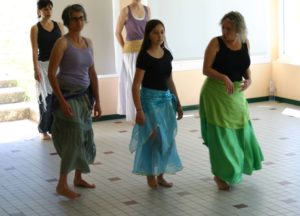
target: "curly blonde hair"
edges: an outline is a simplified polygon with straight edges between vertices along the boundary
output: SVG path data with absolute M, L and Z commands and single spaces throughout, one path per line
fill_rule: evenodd
M 225 19 L 228 19 L 234 26 L 237 32 L 238 34 L 239 32 L 242 41 L 245 42 L 246 42 L 247 38 L 247 27 L 243 16 L 240 12 L 236 11 L 232 11 L 224 15 L 220 22 L 221 25 Z

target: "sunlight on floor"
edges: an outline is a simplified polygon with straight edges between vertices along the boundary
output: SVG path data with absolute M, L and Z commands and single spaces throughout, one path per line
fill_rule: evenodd
M 290 108 L 285 108 L 282 113 L 284 115 L 292 116 L 298 118 L 300 118 L 300 110 L 298 110 Z
M 0 129 L 1 133 L 0 144 L 17 141 L 18 140 L 29 140 L 39 136 L 39 134 L 36 123 L 29 120 L 20 120 L 22 121 L 2 122 L 0 124 Z

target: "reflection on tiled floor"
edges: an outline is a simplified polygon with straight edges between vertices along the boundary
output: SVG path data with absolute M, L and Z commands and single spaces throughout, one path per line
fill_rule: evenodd
M 184 112 L 189 115 L 179 122 L 179 131 L 177 137 L 178 150 L 185 169 L 176 175 L 165 176 L 175 184 L 172 189 L 160 188 L 154 191 L 147 187 L 145 177 L 131 174 L 133 156 L 128 149 L 128 145 L 131 135 L 132 125 L 123 121 L 106 121 L 93 123 L 97 148 L 97 158 L 91 168 L 92 172 L 84 177 L 89 181 L 96 184 L 97 188 L 90 190 L 76 188 L 82 195 L 79 199 L 70 201 L 56 194 L 55 187 L 57 183 L 60 161 L 51 141 L 41 141 L 34 123 L 27 121 L 0 124 L 0 216 L 41 216 L 51 215 L 60 216 L 64 215 L 77 216 L 81 215 L 92 216 L 153 215 L 168 216 L 205 215 L 212 216 L 217 215 L 232 216 L 237 215 L 266 216 L 293 216 L 300 215 L 300 118 L 280 114 L 287 107 L 300 110 L 300 107 L 277 103 L 255 103 L 250 105 L 251 118 L 258 139 L 265 155 L 265 160 L 262 171 L 255 172 L 252 176 L 245 176 L 242 183 L 233 187 L 230 192 L 218 191 L 212 179 L 207 148 L 202 144 L 197 111 Z M 69 177 L 69 183 L 72 183 L 73 172 Z

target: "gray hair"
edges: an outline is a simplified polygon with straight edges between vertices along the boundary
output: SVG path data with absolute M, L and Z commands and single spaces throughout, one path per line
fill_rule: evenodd
M 234 26 L 238 34 L 239 33 L 240 35 L 240 39 L 241 37 L 242 42 L 246 42 L 247 38 L 247 27 L 243 16 L 240 12 L 236 11 L 232 11 L 224 15 L 220 22 L 221 25 L 225 19 L 228 19 Z
M 70 5 L 66 7 L 63 11 L 62 15 L 62 19 L 65 26 L 68 27 L 70 23 L 71 19 L 71 16 L 73 12 L 82 12 L 84 17 L 84 21 L 87 22 L 87 15 L 83 7 L 79 4 L 72 4 L 74 5 Z

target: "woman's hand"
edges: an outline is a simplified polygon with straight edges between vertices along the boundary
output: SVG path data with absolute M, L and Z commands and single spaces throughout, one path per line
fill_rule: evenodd
M 243 80 L 240 86 L 240 90 L 243 91 L 247 89 L 251 84 L 252 83 L 251 79 L 246 79 L 244 80 Z
M 225 75 L 224 81 L 225 87 L 226 85 L 226 90 L 228 94 L 233 94 L 234 90 L 234 86 L 232 81 L 226 76 Z
M 96 102 L 94 105 L 94 117 L 99 118 L 101 117 L 102 112 L 101 107 L 99 102 Z
M 74 115 L 73 111 L 71 107 L 67 101 L 63 101 L 60 106 L 61 109 L 63 113 L 66 117 L 73 117 Z
M 136 117 L 136 122 L 137 124 L 142 125 L 145 123 L 145 116 L 143 110 L 137 110 Z
M 182 119 L 183 115 L 183 110 L 181 106 L 182 105 L 177 105 L 176 110 L 178 114 L 177 119 L 178 120 Z
M 36 81 L 41 82 L 41 74 L 39 69 L 35 69 L 34 72 L 34 77 Z

